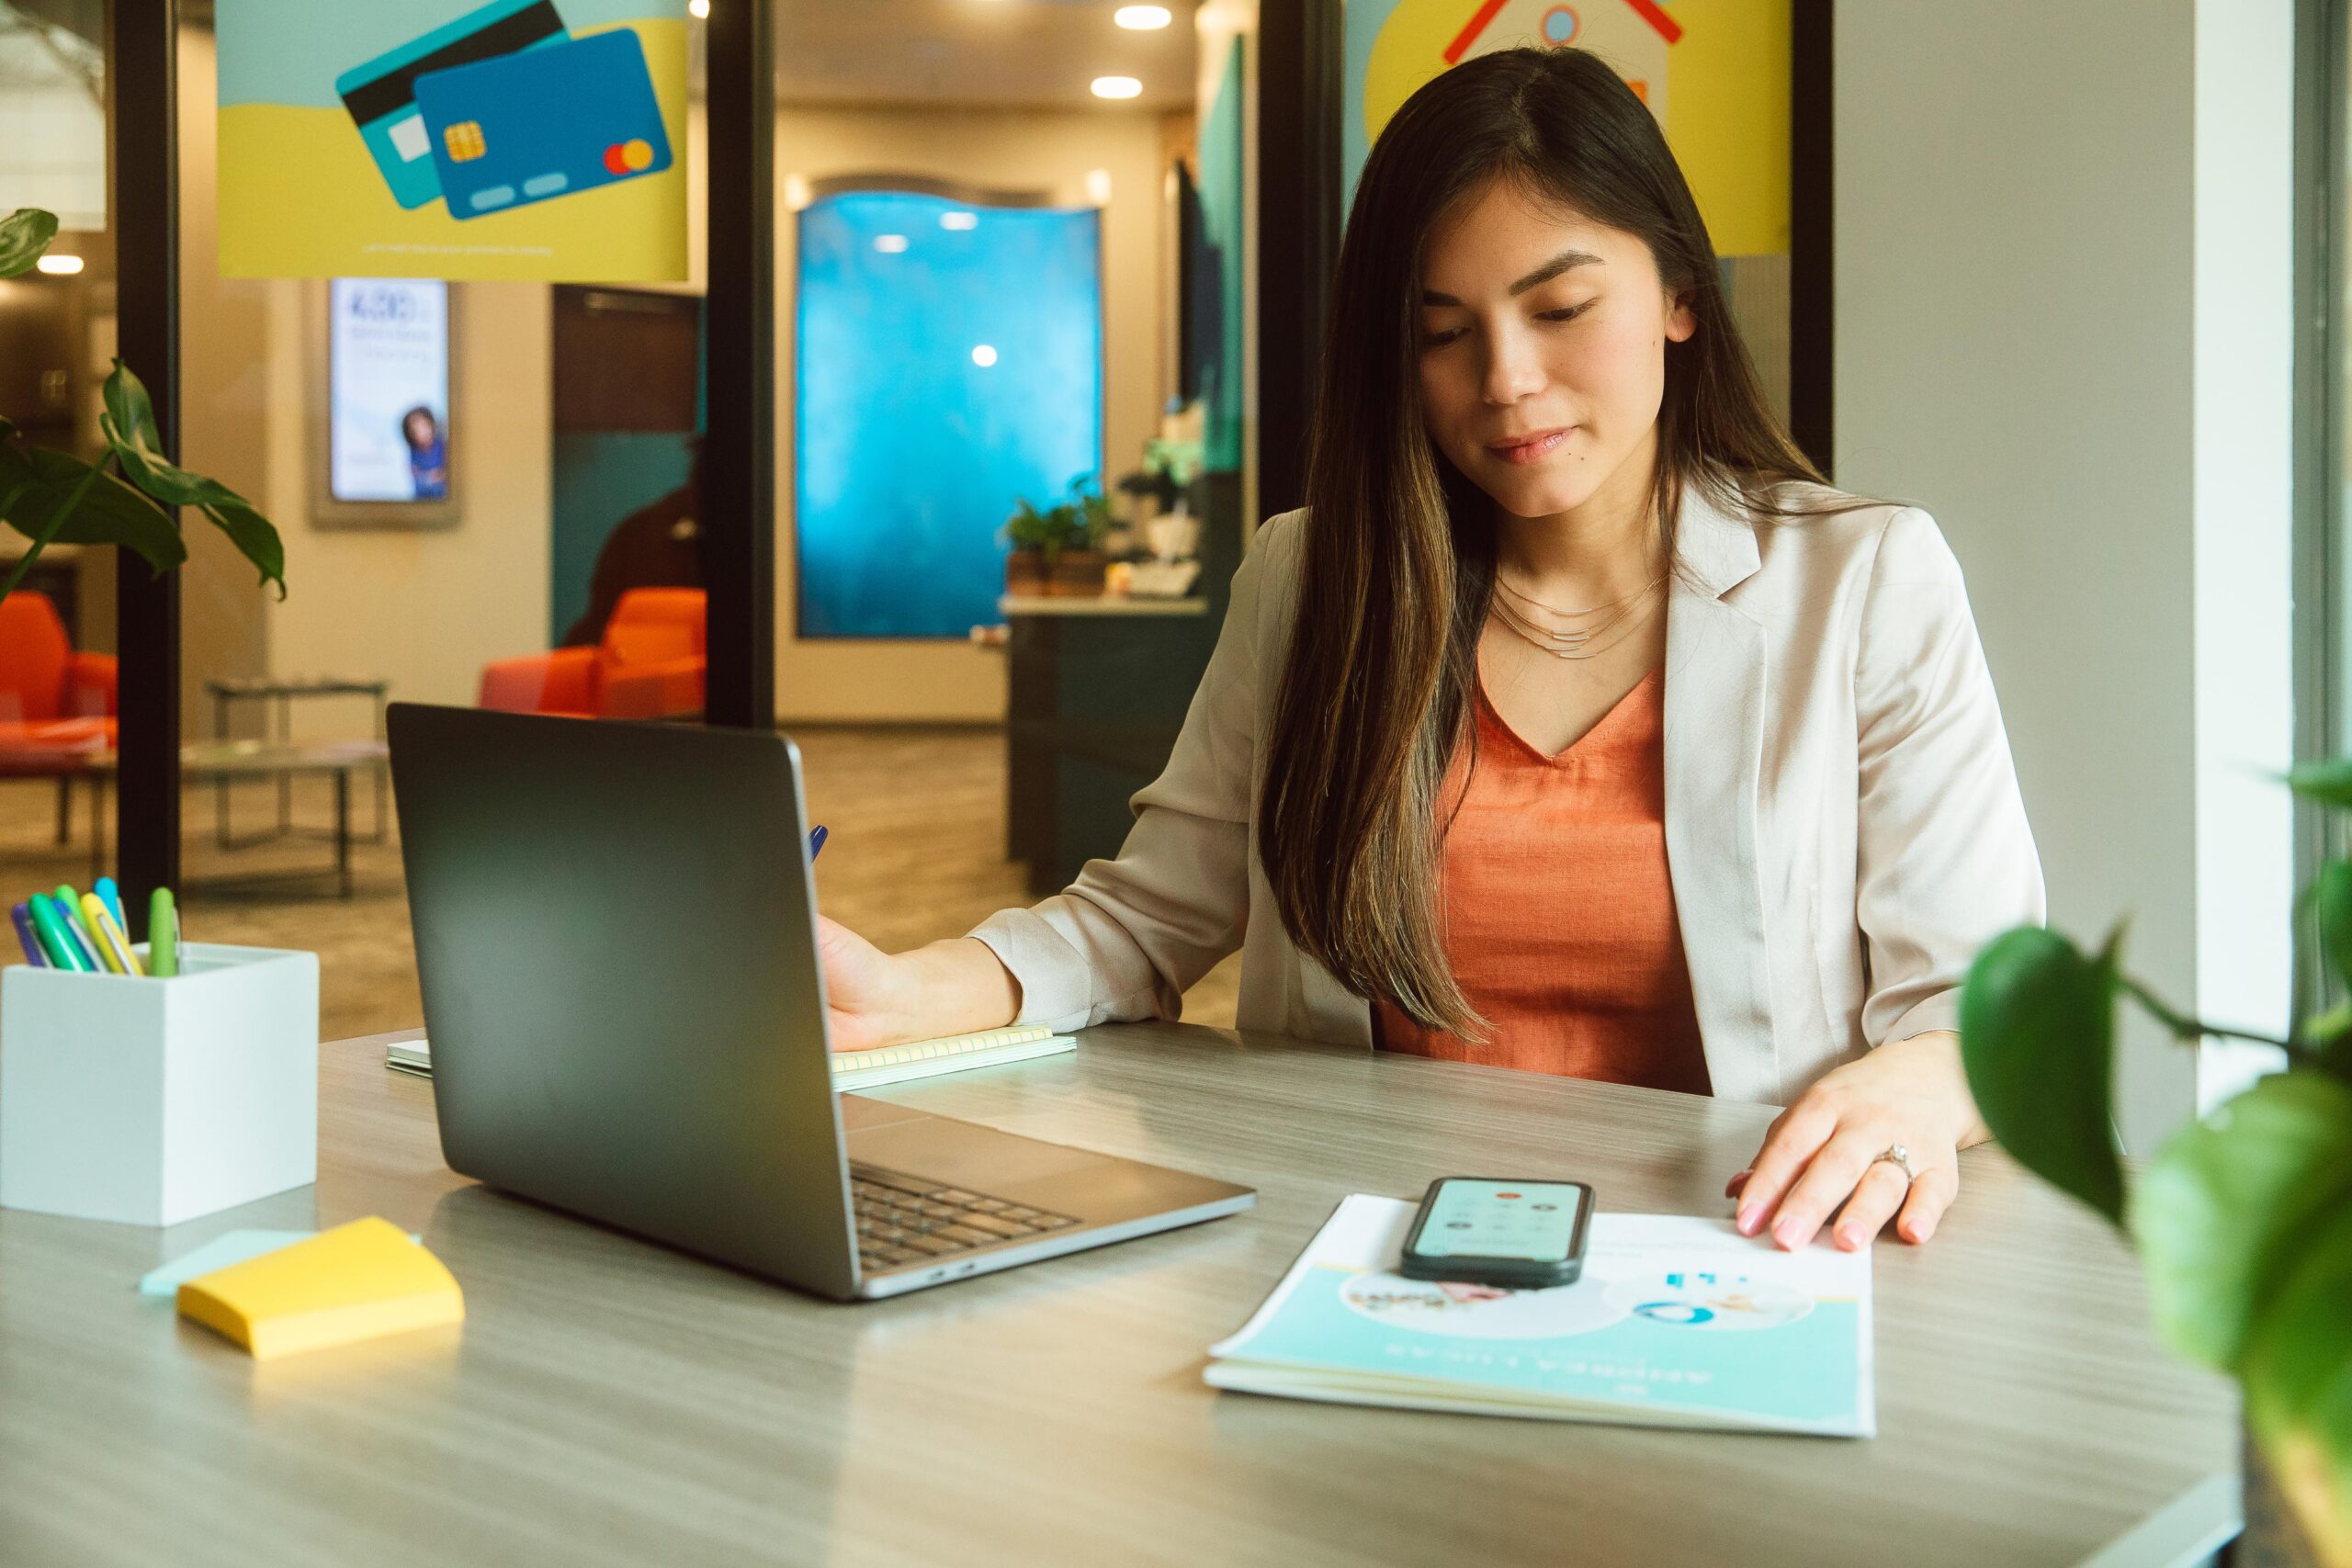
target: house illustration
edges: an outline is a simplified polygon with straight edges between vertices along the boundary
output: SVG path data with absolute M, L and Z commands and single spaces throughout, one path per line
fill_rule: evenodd
M 1522 45 L 1573 46 L 1587 50 L 1609 62 L 1645 102 L 1662 126 L 1666 121 L 1669 52 L 1683 30 L 1655 0 L 1577 0 L 1573 4 L 1538 0 L 1463 0 L 1464 23 L 1443 52 L 1448 66 L 1477 55 Z

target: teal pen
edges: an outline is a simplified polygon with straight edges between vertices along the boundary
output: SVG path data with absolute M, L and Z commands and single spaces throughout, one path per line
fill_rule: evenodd
M 94 886 L 94 889 L 118 925 L 127 933 L 130 929 L 117 882 L 111 876 L 99 876 Z
M 51 897 L 37 893 L 28 899 L 38 929 L 56 967 L 74 972 L 92 972 L 97 967 L 95 959 L 82 948 L 74 929 L 62 920 Z

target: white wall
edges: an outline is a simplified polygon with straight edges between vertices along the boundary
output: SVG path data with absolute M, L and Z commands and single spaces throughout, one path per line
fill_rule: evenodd
M 793 180 L 888 171 L 920 175 L 990 189 L 1049 190 L 1062 205 L 1083 205 L 1089 171 L 1109 170 L 1113 194 L 1102 213 L 1104 467 L 1110 480 L 1140 466 L 1144 440 L 1156 434 L 1163 381 L 1160 298 L 1163 197 L 1159 117 L 1144 109 L 1058 112 L 800 107 L 780 112 L 775 162 L 780 186 L 777 243 L 777 707 L 786 719 L 1001 720 L 1007 702 L 1002 652 L 951 643 L 880 640 L 802 641 L 796 636 L 793 508 L 794 218 L 786 195 Z
M 2130 967 L 2179 1004 L 2238 1024 L 2283 1028 L 2288 1001 L 2291 837 L 2285 796 L 2260 778 L 2290 756 L 2288 447 L 2291 0 L 1877 0 L 1839 8 L 1836 43 L 1836 477 L 1844 487 L 1918 501 L 1937 515 L 1966 570 L 2052 890 L 2052 923 L 2091 943 L 2128 917 Z M 2118 1111 L 2129 1145 L 2143 1150 L 2197 1104 L 2198 1058 L 2136 1023 L 2126 1030 Z

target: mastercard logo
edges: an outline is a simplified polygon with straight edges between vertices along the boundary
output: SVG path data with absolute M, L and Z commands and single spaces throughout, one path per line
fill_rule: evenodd
M 650 142 L 641 138 L 633 138 L 608 145 L 603 155 L 603 163 L 607 171 L 616 176 L 640 172 L 650 166 L 655 156 Z

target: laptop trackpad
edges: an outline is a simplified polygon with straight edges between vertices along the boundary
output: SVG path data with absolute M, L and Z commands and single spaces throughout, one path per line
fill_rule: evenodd
M 985 1194 L 1002 1194 L 1014 1186 L 1112 1161 L 1109 1156 L 1035 1140 L 946 1118 L 928 1116 L 920 1120 L 871 1126 L 852 1132 L 846 1139 L 849 1158 Z

